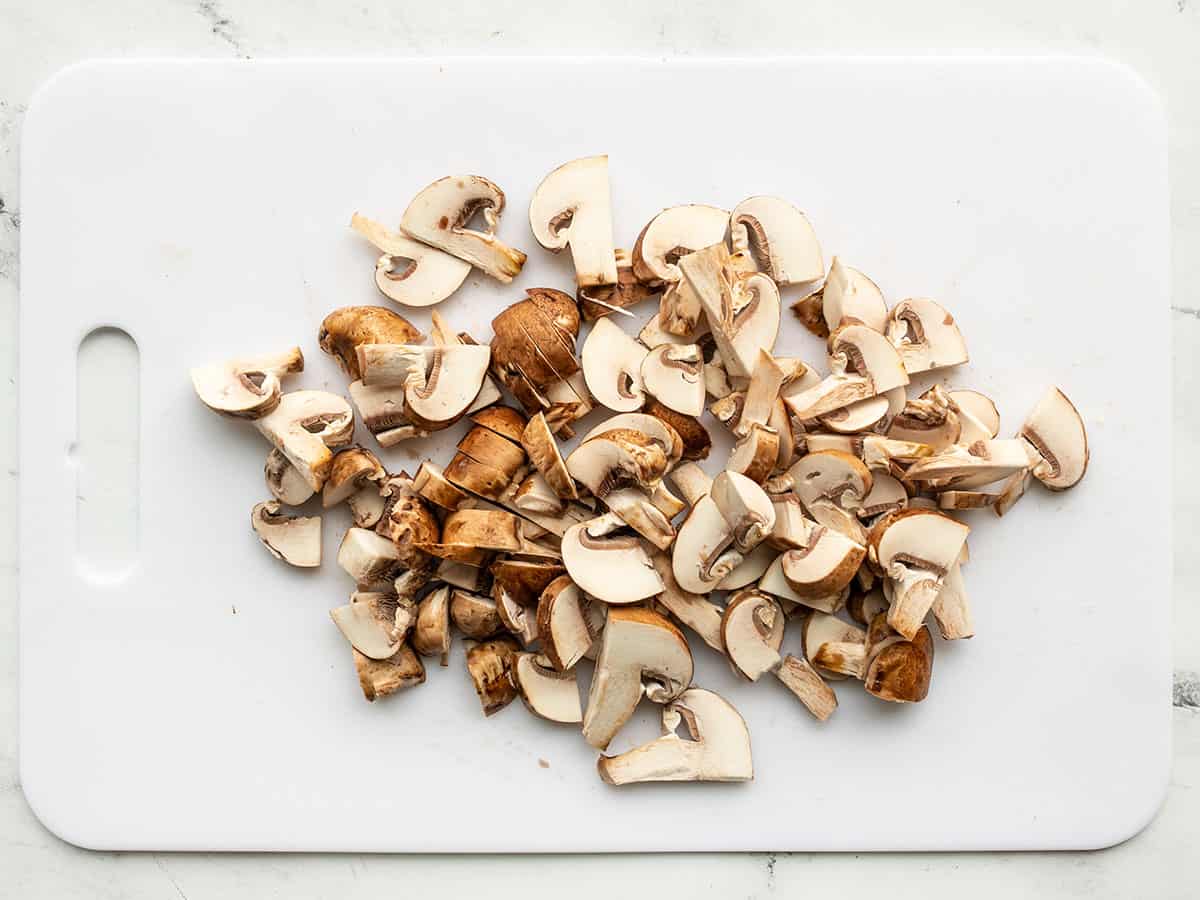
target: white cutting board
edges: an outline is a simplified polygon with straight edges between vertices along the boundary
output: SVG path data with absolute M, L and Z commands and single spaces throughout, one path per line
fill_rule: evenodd
M 1167 193 L 1164 114 L 1155 96 L 1128 70 L 1094 60 L 764 60 L 760 61 L 462 60 L 398 62 L 92 63 L 66 70 L 41 91 L 28 116 L 24 137 L 20 399 L 21 782 L 34 811 L 65 840 L 95 848 L 445 851 L 1091 848 L 1123 840 L 1155 814 L 1168 778 L 1169 421 Z M 743 785 L 604 786 L 578 730 L 537 721 L 518 702 L 490 720 L 482 718 L 456 642 L 449 669 L 430 666 L 426 685 L 369 706 L 360 695 L 348 649 L 326 614 L 351 588 L 332 558 L 347 514 L 328 515 L 322 571 L 296 572 L 269 558 L 247 527 L 267 446 L 249 427 L 213 416 L 193 397 L 186 369 L 200 362 L 300 343 L 309 362 L 297 385 L 344 390 L 345 380 L 315 346 L 319 321 L 337 305 L 385 303 L 372 286 L 374 252 L 347 228 L 353 210 L 394 224 L 417 189 L 447 173 L 482 173 L 509 193 L 499 236 L 531 253 L 524 274 L 508 288 L 476 276 L 440 310 L 485 341 L 491 317 L 529 285 L 569 286 L 570 262 L 537 249 L 524 218 L 532 186 L 559 162 L 600 151 L 610 154 L 616 233 L 626 245 L 660 207 L 694 201 L 730 206 L 752 193 L 782 194 L 806 209 L 826 250 L 873 275 L 891 301 L 911 294 L 938 297 L 960 321 L 974 360 L 948 380 L 995 396 L 1009 434 L 1048 384 L 1060 383 L 1086 416 L 1093 456 L 1087 481 L 1068 495 L 1033 491 L 1006 520 L 973 513 L 969 585 L 979 636 L 953 645 L 939 641 L 931 694 L 920 706 L 888 706 L 847 682 L 832 720 L 818 725 L 777 683 L 737 684 L 724 662 L 695 639 L 696 683 L 720 691 L 742 711 L 752 731 L 756 781 Z M 80 337 L 101 324 L 125 328 L 140 347 L 140 544 L 132 568 L 118 578 L 89 575 L 69 540 L 78 504 L 75 359 Z M 657 710 L 646 704 L 615 745 L 619 750 L 655 736 Z M 787 320 L 779 347 L 819 362 L 819 345 Z M 389 467 L 413 469 L 426 450 L 402 447 L 384 454 Z M 428 451 L 443 463 L 462 425 Z

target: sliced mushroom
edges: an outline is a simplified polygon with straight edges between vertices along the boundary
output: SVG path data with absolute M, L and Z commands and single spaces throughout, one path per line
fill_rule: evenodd
M 602 497 L 612 513 L 661 550 L 669 549 L 676 536 L 676 532 L 667 514 L 656 506 L 653 498 L 649 498 L 638 488 L 629 487 L 609 491 Z M 655 488 L 656 492 L 663 488 L 660 482 Z
M 251 522 L 253 528 L 262 543 L 274 557 L 297 567 L 318 567 L 321 561 L 321 517 L 300 517 L 281 514 L 281 505 L 279 501 L 267 501 L 255 505 L 252 511 Z
M 529 710 L 540 717 L 551 721 L 565 723 L 578 723 L 582 721 L 582 711 L 575 674 L 571 672 L 558 671 L 548 666 L 545 657 L 532 653 L 516 653 L 512 671 L 514 683 Z
M 469 648 L 466 653 L 467 670 L 479 698 L 484 715 L 491 716 L 505 707 L 519 695 L 512 674 L 519 648 L 514 639 L 503 637 L 479 643 Z
M 762 675 L 776 670 L 781 663 L 779 648 L 783 639 L 785 616 L 777 602 L 764 593 L 754 590 L 744 590 L 731 598 L 724 612 L 721 630 L 725 651 L 735 672 L 752 681 L 757 681 Z
M 1022 426 L 1021 435 L 1035 449 L 1039 459 L 1032 469 L 1033 476 L 1049 489 L 1059 491 L 1072 487 L 1082 479 L 1086 472 L 1089 460 L 1089 452 L 1085 426 L 1076 408 L 1059 388 L 1051 388 L 1042 398 Z
M 473 594 L 483 587 L 483 573 L 480 568 L 450 560 L 439 560 L 436 572 L 435 579 Z
M 549 584 L 564 574 L 564 566 L 556 562 L 544 560 L 534 561 L 511 559 L 503 559 L 495 562 L 491 569 L 494 587 L 498 583 L 516 604 L 528 607 L 537 607 L 540 596 Z
M 530 203 L 529 218 L 534 237 L 542 247 L 556 253 L 570 245 L 578 288 L 617 284 L 617 272 L 614 253 L 611 200 L 607 155 L 602 155 L 574 160 L 556 168 L 535 189 Z
M 381 447 L 391 447 L 406 440 L 427 437 L 429 432 L 418 427 L 408 420 L 404 411 L 404 389 L 394 387 L 367 387 L 360 381 L 350 382 L 348 390 L 363 424 L 372 434 Z
M 741 562 L 744 556 L 733 547 L 734 538 L 733 531 L 712 497 L 706 495 L 698 500 L 679 529 L 672 552 L 672 566 L 676 581 L 683 589 L 695 593 L 708 593 Z
M 778 552 L 765 543 L 762 543 L 746 554 L 741 562 L 726 576 L 718 584 L 716 589 L 722 591 L 729 591 L 738 590 L 758 582 L 776 558 Z
M 856 512 L 860 519 L 869 519 L 890 512 L 906 508 L 908 504 L 908 495 L 902 483 L 891 475 L 883 472 L 874 472 L 871 489 L 861 501 Z
M 906 372 L 913 374 L 963 364 L 970 360 L 961 334 L 953 317 L 935 301 L 927 299 L 909 299 L 897 303 L 890 311 L 887 329 L 887 337 L 900 353 Z
M 385 307 L 363 306 L 351 306 L 337 309 L 327 315 L 323 321 L 318 336 L 321 349 L 333 357 L 340 367 L 353 381 L 360 381 L 362 377 L 358 362 L 357 347 L 366 344 L 419 344 L 424 338 L 420 331 L 403 317 Z
M 887 612 L 889 604 L 881 589 L 873 589 L 865 592 L 853 593 L 847 605 L 847 610 L 852 618 L 862 626 L 869 626 L 878 614 Z
M 874 477 L 867 466 L 854 455 L 835 450 L 809 452 L 788 470 L 798 496 L 811 517 L 820 524 L 840 532 L 855 542 L 865 543 L 865 534 L 856 514 L 873 488 Z
M 520 444 L 528 421 L 519 411 L 507 406 L 493 406 L 476 412 L 469 416 L 472 422 L 516 444 Z
M 613 251 L 617 279 L 615 284 L 578 288 L 577 295 L 580 311 L 585 321 L 594 321 L 617 311 L 631 316 L 627 309 L 660 294 L 661 288 L 646 284 L 639 280 L 633 268 L 631 251 L 618 248 Z
M 401 565 L 399 551 L 392 542 L 373 531 L 364 528 L 352 527 L 344 535 L 337 554 L 337 562 L 357 584 L 369 586 L 386 581 L 393 577 Z
M 383 295 L 400 304 L 413 307 L 424 307 L 436 304 L 450 296 L 462 285 L 471 269 L 469 264 L 452 256 L 413 240 L 355 212 L 351 220 L 351 227 L 375 246 L 381 253 L 375 267 L 375 284 Z
M 710 493 L 713 480 L 700 466 L 693 462 L 686 462 L 675 467 L 670 473 L 670 477 L 689 505 L 694 506 L 705 496 Z
M 743 555 L 748 554 L 770 534 L 775 524 L 775 511 L 770 499 L 761 486 L 748 478 L 735 472 L 725 471 L 718 474 L 712 483 L 709 494 L 726 522 L 731 532 L 733 548 Z
M 754 424 L 743 438 L 739 439 L 732 451 L 726 465 L 727 470 L 745 475 L 749 479 L 760 484 L 767 479 L 774 467 L 779 455 L 781 436 L 774 428 Z
M 1024 470 L 1009 477 L 1002 486 L 993 508 L 998 517 L 1003 517 L 1024 494 L 1032 477 L 1028 470 Z
M 866 632 L 831 615 L 812 610 L 805 618 L 801 632 L 803 649 L 809 662 L 823 672 L 823 677 L 830 679 L 848 676 L 861 679 L 865 673 L 866 655 Z
M 367 528 L 375 526 L 383 515 L 385 503 L 380 488 L 387 474 L 382 465 L 372 452 L 357 447 L 352 447 L 340 451 L 334 456 L 329 475 L 322 490 L 322 506 L 328 509 L 345 501 L 349 506 L 356 526 Z
M 652 556 L 653 565 L 664 583 L 662 593 L 655 599 L 680 623 L 696 632 L 713 649 L 723 653 L 724 645 L 721 633 L 722 609 L 705 595 L 686 591 L 679 586 L 674 577 L 670 558 L 662 552 Z
M 516 597 L 499 581 L 493 581 L 492 598 L 495 602 L 497 613 L 504 628 L 518 639 L 524 647 L 529 647 L 540 638 L 535 614 L 517 601 Z
M 1031 462 L 1031 447 L 1020 439 L 980 441 L 967 447 L 954 445 L 914 463 L 907 469 L 906 480 L 922 482 L 935 481 L 963 489 L 993 482 L 1028 468 Z
M 913 509 L 889 515 L 872 529 L 871 542 L 873 557 L 892 583 L 894 591 L 887 623 L 906 639 L 912 640 L 936 598 L 950 569 L 958 560 L 970 528 L 934 510 Z
M 381 490 L 384 503 L 383 511 L 375 529 L 376 533 L 392 542 L 400 562 L 409 569 L 424 569 L 430 562 L 427 554 L 417 548 L 440 540 L 440 528 L 432 510 L 415 490 L 413 484 L 404 476 L 394 476 L 386 481 Z
M 513 496 L 512 505 L 523 514 L 531 513 L 554 517 L 560 517 L 565 513 L 567 506 L 563 499 L 554 491 L 546 480 L 539 472 L 535 471 L 521 482 Z
M 974 635 L 973 623 L 961 569 L 961 556 L 947 574 L 932 606 L 931 611 L 943 639 L 948 640 L 966 639 Z
M 782 573 L 788 584 L 797 595 L 805 599 L 826 597 L 837 594 L 850 584 L 865 556 L 866 548 L 833 529 L 820 525 L 816 525 L 810 529 L 805 545 L 800 548 L 786 551 L 781 556 Z
M 546 288 L 527 289 L 526 298 L 508 307 L 492 320 L 495 335 L 491 343 L 493 370 L 498 379 L 508 387 L 527 411 L 532 412 L 549 408 L 551 402 L 544 394 L 552 384 L 568 378 L 580 370 L 575 355 L 575 341 L 580 322 L 578 310 L 569 296 L 560 291 Z
M 468 431 L 457 445 L 457 449 L 478 462 L 483 462 L 503 472 L 510 480 L 527 469 L 525 452 L 519 444 L 514 443 L 482 426 L 476 426 Z
M 557 443 L 544 415 L 539 413 L 530 419 L 522 431 L 520 441 L 534 466 L 559 498 L 568 499 L 577 499 L 577 490 L 559 450 Z
M 858 433 L 869 429 L 884 418 L 888 414 L 890 406 L 887 395 L 877 395 L 872 397 L 852 403 L 847 406 L 822 415 L 819 419 L 822 425 L 834 431 L 842 433 Z
M 650 398 L 644 408 L 644 412 L 660 420 L 676 432 L 682 441 L 681 458 L 689 460 L 700 460 L 707 457 L 712 446 L 711 436 L 698 418 L 680 414 L 666 407 L 657 401 Z
M 802 596 L 794 590 L 785 577 L 783 571 L 784 554 L 780 554 L 767 570 L 759 581 L 758 588 L 781 601 L 785 606 L 791 604 L 832 614 L 843 608 L 850 592 L 848 586 L 837 592 L 826 596 Z
M 401 605 L 396 600 L 383 593 L 373 592 L 355 592 L 349 604 L 330 610 L 330 616 L 343 635 L 357 651 L 374 660 L 384 660 L 393 657 L 399 649 L 414 621 L 411 601 Z
M 581 356 L 584 375 L 589 389 L 597 401 L 614 411 L 629 412 L 639 409 L 645 400 L 641 371 L 647 352 L 645 348 L 606 318 L 596 322 L 584 343 Z
M 908 400 L 903 410 L 893 418 L 886 435 L 891 439 L 924 443 L 938 452 L 958 442 L 968 443 L 972 441 L 961 441 L 963 434 L 963 424 L 945 391 L 939 386 L 935 386 L 919 397 Z M 981 436 L 976 436 L 974 440 L 979 440 Z
M 931 678 L 934 651 L 932 638 L 927 627 L 921 626 L 915 633 L 911 641 L 897 635 L 885 638 L 874 645 L 869 653 L 864 683 L 867 691 L 881 699 L 893 702 L 918 702 L 926 698 Z M 876 630 L 877 624 L 883 624 L 881 616 L 872 623 L 872 630 Z
M 995 438 L 999 434 L 1001 422 L 999 413 L 994 402 L 984 394 L 971 390 L 959 390 L 949 392 L 949 398 L 960 414 L 964 413 L 980 423 L 987 432 L 986 438 Z
M 585 434 L 579 443 L 583 444 L 610 431 L 625 430 L 639 432 L 662 447 L 667 457 L 669 465 L 674 465 L 685 452 L 685 444 L 680 435 L 668 421 L 658 416 L 652 415 L 647 412 L 631 412 L 612 416 L 594 427 Z
M 636 486 L 649 490 L 660 481 L 667 469 L 668 457 L 661 443 L 638 430 L 616 428 L 604 432 L 585 441 L 566 458 L 566 467 L 571 476 L 585 486 L 594 496 L 603 499 L 611 492 L 624 487 Z
M 760 350 L 736 423 L 732 430 L 737 437 L 745 436 L 753 424 L 767 426 L 776 407 L 780 391 L 788 374 L 780 367 L 766 350 Z
M 643 695 L 655 703 L 665 703 L 674 699 L 690 685 L 693 673 L 693 660 L 686 640 L 681 632 L 665 618 L 648 610 L 634 607 L 619 607 L 608 610 L 608 620 L 601 638 L 601 646 L 590 688 L 582 729 L 585 741 L 603 750 L 632 715 Z
M 768 543 L 776 550 L 796 549 L 807 545 L 811 528 L 816 524 L 805 517 L 799 496 L 792 490 L 768 494 L 775 514 L 774 526 L 767 538 Z
M 560 671 L 570 670 L 587 652 L 592 645 L 597 635 L 588 616 L 589 601 L 568 576 L 563 575 L 550 582 L 540 596 L 537 609 L 537 630 L 542 646 L 542 650 L 552 667 Z
M 785 400 L 792 414 L 801 421 L 808 421 L 861 400 L 881 394 L 908 383 L 908 375 L 896 350 L 882 335 L 863 325 L 848 325 L 831 336 L 830 366 L 832 374 L 816 385 L 797 393 L 785 393 Z
M 826 721 L 837 708 L 837 696 L 807 660 L 790 655 L 786 655 L 775 673 L 778 678 L 800 701 L 812 715 L 820 721 Z
M 434 182 L 419 192 L 406 209 L 400 224 L 401 229 L 406 235 L 469 263 L 499 281 L 507 284 L 519 273 L 526 259 L 526 254 L 502 244 L 495 234 L 505 203 L 504 193 L 492 182 L 477 176 L 448 176 Z M 466 227 L 477 212 L 482 212 L 486 230 L 481 232 Z
M 693 687 L 663 709 L 663 735 L 649 743 L 612 757 L 600 756 L 597 769 L 603 781 L 613 785 L 649 782 L 737 782 L 754 780 L 749 732 L 744 720 L 732 705 L 715 693 Z M 681 739 L 676 733 L 681 721 L 686 724 L 691 739 Z
M 818 288 L 794 301 L 790 307 L 795 317 L 806 330 L 818 338 L 825 339 L 829 338 L 830 330 L 824 317 L 823 290 Z
M 426 459 L 419 467 L 413 479 L 413 489 L 426 500 L 446 510 L 455 511 L 470 501 L 470 495 L 448 480 L 441 468 Z
M 282 396 L 274 411 L 254 422 L 256 428 L 278 449 L 284 454 L 314 491 L 321 490 L 329 473 L 333 456 L 330 448 L 346 445 L 352 437 L 354 424 L 353 413 L 348 403 L 339 396 L 319 391 L 295 391 Z
M 642 281 L 652 284 L 670 284 L 679 282 L 682 276 L 676 262 L 686 254 L 724 241 L 729 215 L 727 211 L 709 206 L 694 204 L 668 208 L 656 215 L 641 232 L 633 248 L 634 271 Z
M 242 358 L 193 368 L 190 373 L 194 389 L 202 402 L 215 412 L 230 417 L 257 420 L 270 413 L 278 406 L 281 396 L 281 379 L 286 375 L 303 371 L 304 364 L 303 355 L 298 347 L 281 353 Z
M 888 318 L 888 309 L 882 293 L 878 286 L 860 271 L 842 264 L 838 257 L 834 257 L 822 293 L 822 308 L 825 322 L 831 333 L 846 323 L 862 324 L 882 334 L 886 329 Z
M 522 552 L 526 542 L 521 535 L 521 521 L 516 515 L 500 509 L 484 509 L 462 508 L 449 514 L 443 523 L 441 539 L 443 543 L 468 545 L 482 549 L 507 552 Z
M 643 387 L 666 407 L 684 415 L 697 416 L 703 413 L 706 395 L 703 376 L 704 363 L 699 346 L 692 344 L 677 345 L 664 344 L 646 353 L 642 362 L 640 375 Z
M 454 456 L 449 466 L 445 469 L 444 476 L 448 482 L 466 492 L 490 499 L 499 499 L 511 482 L 509 474 L 494 467 L 473 459 L 469 456 L 460 452 Z
M 451 592 L 449 610 L 450 618 L 453 623 L 467 638 L 481 640 L 491 637 L 500 631 L 503 627 L 495 602 L 490 598 L 473 593 L 468 589 L 456 589 Z
M 442 667 L 447 667 L 451 640 L 450 623 L 450 607 L 451 589 L 446 585 L 435 590 L 422 599 L 419 604 L 416 624 L 412 637 L 412 645 L 421 656 L 438 656 Z
M 807 217 L 793 205 L 779 198 L 767 196 L 755 196 L 741 202 L 734 209 L 730 218 L 731 243 L 735 254 L 741 254 L 746 262 L 756 263 L 755 268 L 765 273 L 780 286 L 816 281 L 824 276 L 824 266 L 820 247 L 813 229 Z
M 293 466 L 284 454 L 277 448 L 272 448 L 268 454 L 264 469 L 264 475 L 268 488 L 274 497 L 286 506 L 301 506 L 314 494 L 314 490 L 307 482 L 303 474 Z
M 563 537 L 561 547 L 564 564 L 573 581 L 585 592 L 609 604 L 631 604 L 661 593 L 663 585 L 646 552 L 636 537 L 610 534 L 612 523 L 602 518 L 571 526 Z
M 999 494 L 976 491 L 965 491 L 947 490 L 939 493 L 937 499 L 938 508 L 948 510 L 988 509 L 995 506 L 1000 496 Z
M 394 693 L 402 689 L 422 684 L 425 680 L 424 666 L 412 648 L 404 643 L 393 656 L 385 660 L 374 660 L 352 648 L 354 661 L 361 688 L 366 699 L 371 702 L 377 699 Z

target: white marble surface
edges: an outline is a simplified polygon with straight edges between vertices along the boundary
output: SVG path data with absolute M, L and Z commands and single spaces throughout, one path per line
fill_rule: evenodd
M 1131 63 L 1167 101 L 1171 130 L 1173 268 L 1174 456 L 1185 461 L 1196 453 L 1199 428 L 1187 405 L 1200 370 L 1200 134 L 1200 0 L 1055 0 L 1018 0 L 975 7 L 952 0 L 914 0 L 901 4 L 853 0 L 824 4 L 693 1 L 683 4 L 576 2 L 524 3 L 515 11 L 473 2 L 363 4 L 316 0 L 301 5 L 273 0 L 114 0 L 101 4 L 0 0 L 0 364 L 0 412 L 13 422 L 19 230 L 19 140 L 25 107 L 35 87 L 63 65 L 93 56 L 234 56 L 614 53 L 661 55 L 833 53 L 1075 53 L 1103 55 Z M 0 437 L 0 662 L 0 897 L 352 897 L 427 891 L 452 896 L 486 884 L 494 897 L 534 891 L 588 897 L 625 893 L 722 897 L 884 892 L 891 898 L 1014 895 L 1185 898 L 1200 896 L 1200 870 L 1191 854 L 1200 804 L 1194 789 L 1200 781 L 1200 613 L 1189 599 L 1200 582 L 1200 557 L 1190 551 L 1200 506 L 1200 487 L 1177 479 L 1175 512 L 1175 768 L 1164 810 L 1145 832 L 1117 848 L 1090 854 L 973 854 L 908 856 L 731 855 L 580 857 L 410 857 L 106 854 L 79 851 L 53 838 L 35 821 L 21 795 L 16 760 L 15 434 L 10 426 Z M 1114 360 L 1145 349 L 1113 348 Z

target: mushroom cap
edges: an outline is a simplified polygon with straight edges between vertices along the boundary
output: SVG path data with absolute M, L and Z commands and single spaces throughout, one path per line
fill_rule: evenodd
M 697 416 L 704 412 L 706 393 L 703 376 L 704 363 L 700 348 L 693 344 L 663 344 L 647 353 L 643 360 L 640 373 L 643 387 L 666 407 L 684 415 Z
M 921 626 L 911 642 L 898 635 L 884 640 L 874 648 L 869 657 L 864 682 L 867 691 L 881 699 L 893 702 L 918 702 L 926 698 L 931 679 L 934 650 L 932 638 L 927 627 Z
M 289 506 L 299 506 L 306 502 L 315 493 L 302 474 L 298 471 L 278 448 L 273 447 L 268 454 L 264 468 L 264 475 L 268 488 L 274 497 L 282 503 Z
M 492 320 L 494 336 L 491 342 L 493 362 L 499 376 L 509 384 L 516 378 L 524 379 L 533 390 L 546 391 L 552 383 L 574 374 L 580 367 L 574 356 L 575 339 L 579 329 L 579 312 L 568 294 L 549 288 L 527 288 L 525 299 L 509 306 Z
M 796 594 L 804 598 L 825 597 L 838 593 L 851 583 L 865 555 L 866 548 L 833 529 L 818 524 L 810 530 L 805 547 L 786 551 L 781 556 L 782 575 Z
M 688 782 L 737 782 L 753 780 L 753 767 L 749 731 L 743 719 L 734 707 L 714 692 L 692 687 L 663 709 L 663 736 L 649 743 L 613 757 L 601 756 L 597 763 L 600 776 L 607 784 L 618 785 L 633 783 L 681 781 Z M 675 732 L 681 721 L 687 726 L 691 740 L 682 740 Z
M 823 315 L 829 330 L 833 332 L 846 323 L 855 322 L 866 326 L 882 334 L 887 329 L 888 311 L 882 292 L 876 284 L 859 270 L 843 265 L 840 259 L 834 256 L 822 293 Z
M 543 248 L 557 252 L 570 245 L 576 272 L 576 283 L 579 288 L 616 284 L 618 279 L 614 249 L 610 187 L 607 155 L 600 155 L 573 160 L 551 171 L 534 190 L 529 207 L 530 226 L 534 237 Z
M 733 531 L 712 496 L 706 495 L 697 501 L 678 530 L 672 553 L 672 570 L 677 583 L 685 590 L 694 593 L 708 593 L 744 559 L 733 547 Z
M 899 351 L 906 371 L 912 374 L 967 363 L 969 359 L 964 340 L 954 319 L 941 305 L 930 299 L 918 298 L 900 301 L 890 311 L 886 336 Z
M 490 348 L 486 346 L 459 345 L 434 349 L 430 369 L 423 384 L 408 383 L 405 389 L 405 412 L 408 418 L 416 424 L 430 430 L 438 430 L 449 426 L 462 417 L 479 391 L 487 372 L 490 359 Z
M 377 261 L 375 271 L 375 284 L 383 295 L 400 304 L 413 307 L 427 307 L 438 303 L 453 294 L 463 283 L 472 268 L 469 264 L 450 255 L 409 238 L 355 212 L 351 220 L 351 227 L 375 246 L 382 254 Z
M 1041 459 L 1031 473 L 1047 487 L 1053 490 L 1065 490 L 1077 484 L 1086 472 L 1089 460 L 1089 451 L 1085 426 L 1077 409 L 1060 389 L 1053 387 L 1044 394 L 1021 428 L 1021 436 L 1032 445 Z
M 354 381 L 362 380 L 356 350 L 361 344 L 417 344 L 424 340 L 422 333 L 406 319 L 389 309 L 375 306 L 350 306 L 337 309 L 327 315 L 322 322 L 318 337 L 320 348 L 335 359 L 341 369 Z
M 254 423 L 256 428 L 283 453 L 315 492 L 322 489 L 331 467 L 333 455 L 330 448 L 343 446 L 352 439 L 354 424 L 353 412 L 345 398 L 327 392 L 304 390 L 284 394 L 274 410 Z
M 581 352 L 582 366 L 588 388 L 599 403 L 617 412 L 631 412 L 640 408 L 645 400 L 641 374 L 642 364 L 648 353 L 647 349 L 606 318 L 597 320 L 585 341 Z
M 723 471 L 713 480 L 709 494 L 731 530 L 733 547 L 740 553 L 747 554 L 761 543 L 771 532 L 775 523 L 775 510 L 770 498 L 760 485 L 745 476 L 735 472 Z
M 235 418 L 258 419 L 274 410 L 280 401 L 282 376 L 303 370 L 304 360 L 299 347 L 281 353 L 242 358 L 193 368 L 190 374 L 194 389 L 202 402 L 216 413 Z
M 675 261 L 683 255 L 724 241 L 729 218 L 729 212 L 711 206 L 694 204 L 667 208 L 656 215 L 640 233 L 633 248 L 633 260 L 634 272 L 641 281 L 651 284 L 676 283 L 682 277 Z
M 781 661 L 779 650 L 784 634 L 785 616 L 778 603 L 767 595 L 755 590 L 744 590 L 732 597 L 726 607 L 722 618 L 721 633 L 726 653 L 735 671 L 752 681 L 756 681 L 764 674 L 777 668 Z
M 681 449 L 677 455 L 687 460 L 701 460 L 707 458 L 712 445 L 711 435 L 698 417 L 686 416 L 668 408 L 651 397 L 643 408 L 645 414 L 656 418 L 673 430 L 681 440 Z
M 583 736 L 593 746 L 603 750 L 630 717 L 643 695 L 658 703 L 670 702 L 690 685 L 693 673 L 693 660 L 686 638 L 668 619 L 646 609 L 634 607 L 615 607 L 608 610 L 608 619 L 601 637 L 601 646 L 592 680 L 583 721 Z
M 618 428 L 606 431 L 584 442 L 567 457 L 565 464 L 570 475 L 586 487 L 594 496 L 603 499 L 611 492 L 624 487 L 635 486 L 650 489 L 660 481 L 667 469 L 669 460 L 661 443 L 638 430 Z
M 449 611 L 451 621 L 467 638 L 478 640 L 489 638 L 499 632 L 503 626 L 494 600 L 465 589 L 456 589 L 451 592 Z
M 507 406 L 498 405 L 489 407 L 470 414 L 471 421 L 515 443 L 521 443 L 523 435 L 527 425 L 526 417 L 517 410 Z
M 543 413 L 539 413 L 529 420 L 523 430 L 520 438 L 522 446 L 540 475 L 559 499 L 577 499 L 578 493 L 556 441 Z
M 609 604 L 631 604 L 658 594 L 663 590 L 663 585 L 645 550 L 636 537 L 626 535 L 612 536 L 590 531 L 598 529 L 599 520 L 592 520 L 569 527 L 562 539 L 561 548 L 563 563 L 574 582 L 585 592 Z
M 1000 415 L 994 402 L 984 394 L 973 390 L 959 390 L 949 392 L 949 399 L 959 411 L 971 416 L 987 430 L 989 439 L 997 437 L 1001 424 Z
M 788 471 L 796 493 L 805 507 L 811 511 L 821 501 L 826 501 L 845 510 L 852 511 L 861 508 L 864 498 L 869 495 L 874 483 L 874 476 L 865 464 L 856 456 L 840 450 L 817 450 L 802 457 Z
M 504 193 L 497 185 L 480 176 L 447 176 L 423 188 L 410 203 L 401 219 L 400 228 L 406 235 L 467 262 L 504 283 L 510 282 L 520 271 L 527 257 L 523 252 L 506 246 L 493 235 L 505 203 Z M 468 228 L 467 223 L 482 210 L 487 230 L 481 233 Z
M 484 715 L 491 716 L 516 699 L 518 692 L 512 675 L 516 657 L 520 648 L 512 638 L 502 637 L 476 644 L 466 651 L 467 670 L 479 698 Z
M 755 196 L 744 200 L 735 207 L 730 217 L 731 240 L 735 253 L 753 249 L 760 269 L 781 286 L 820 280 L 825 272 L 820 246 L 810 222 L 800 210 L 787 201 L 772 196 Z
M 529 710 L 540 717 L 551 721 L 565 723 L 578 723 L 582 721 L 582 713 L 575 673 L 559 671 L 542 664 L 535 653 L 517 653 L 512 672 L 514 683 Z
M 318 567 L 321 561 L 321 517 L 299 517 L 280 514 L 281 505 L 279 501 L 265 501 L 255 505 L 252 511 L 251 521 L 252 527 L 262 543 L 276 558 L 298 567 Z
M 552 666 L 559 671 L 568 671 L 586 654 L 596 637 L 587 613 L 588 601 L 568 575 L 562 575 L 551 582 L 542 593 L 537 606 L 537 628 L 543 652 Z

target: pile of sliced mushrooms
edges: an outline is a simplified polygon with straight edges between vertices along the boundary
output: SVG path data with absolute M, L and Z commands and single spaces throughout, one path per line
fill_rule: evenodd
M 406 319 L 386 307 L 338 308 L 323 321 L 318 343 L 349 377 L 348 396 L 282 387 L 304 364 L 298 348 L 193 369 L 194 390 L 212 411 L 249 422 L 271 443 L 264 474 L 272 499 L 254 506 L 251 525 L 269 552 L 294 567 L 321 564 L 321 518 L 286 512 L 320 493 L 323 508 L 347 503 L 353 519 L 336 557 L 356 588 L 330 615 L 349 644 L 362 691 L 369 702 L 425 682 L 424 656 L 448 665 L 453 629 L 466 639 L 465 667 L 487 716 L 520 697 L 534 715 L 580 727 L 588 744 L 604 751 L 644 698 L 662 706 L 663 737 L 627 752 L 598 758 L 605 782 L 750 780 L 753 772 L 748 728 L 734 706 L 693 682 L 693 634 L 749 681 L 779 682 L 812 716 L 825 721 L 838 706 L 832 683 L 858 680 L 872 696 L 898 703 L 920 702 L 929 691 L 934 652 L 929 618 L 946 641 L 974 635 L 962 569 L 968 560 L 966 511 L 1008 512 L 1032 480 L 1056 492 L 1078 484 L 1089 462 L 1084 423 L 1072 403 L 1055 387 L 1045 393 L 1013 438 L 1000 438 L 1000 415 L 988 396 L 935 383 L 918 395 L 909 379 L 967 363 L 967 348 L 953 316 L 933 299 L 906 299 L 888 307 L 877 284 L 835 257 L 827 272 L 813 228 L 801 210 L 778 197 L 754 196 L 729 211 L 709 205 L 678 205 L 654 215 L 627 251 L 614 246 L 608 159 L 600 155 L 565 163 L 540 182 L 528 209 L 534 239 L 549 252 L 571 250 L 576 295 L 537 286 L 495 316 L 490 344 L 455 330 L 434 310 L 430 342 Z M 397 233 L 356 213 L 351 227 L 380 251 L 373 279 L 386 298 L 408 307 L 430 307 L 457 291 L 473 268 L 505 284 L 517 277 L 527 257 L 495 236 L 506 196 L 481 176 L 450 176 L 425 187 L 406 209 Z M 392 474 L 370 448 L 352 445 L 355 412 L 381 448 L 470 421 L 452 459 Z M 774 354 L 784 289 L 794 290 L 796 318 L 827 342 L 824 366 Z M 699 466 L 713 448 L 709 428 L 727 429 L 736 443 L 716 478 Z M 658 304 L 635 338 L 613 320 L 652 300 Z M 580 704 L 577 663 L 595 660 L 586 706 Z M 788 624 L 802 632 L 802 656 L 780 653 Z M 569 453 L 563 448 L 596 413 Z

